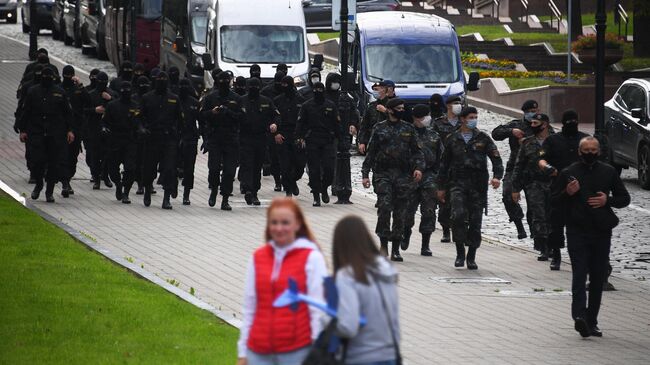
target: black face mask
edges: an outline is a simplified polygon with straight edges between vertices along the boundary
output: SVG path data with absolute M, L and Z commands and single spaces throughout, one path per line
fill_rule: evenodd
M 108 82 L 106 81 L 98 81 L 100 80 L 96 81 L 97 90 L 101 91 L 105 91 L 108 84 Z
M 578 131 L 578 123 L 574 121 L 570 121 L 572 122 L 565 122 L 562 128 L 562 133 L 566 135 L 573 136 L 577 135 Z
M 94 89 L 97 85 L 97 82 L 95 77 L 93 77 L 89 78 L 90 82 L 89 83 L 89 87 L 90 89 Z
M 175 73 L 170 73 L 169 76 L 170 81 L 175 84 L 179 82 L 179 74 Z
M 407 116 L 407 115 L 406 111 L 402 110 L 404 111 L 391 110 L 393 111 L 393 115 L 397 118 L 401 120 L 405 120 Z
M 539 125 L 537 126 L 532 126 L 530 127 L 533 133 L 536 135 L 543 131 L 543 125 Z
M 324 91 L 314 91 L 314 100 L 319 103 L 320 103 L 324 102 L 325 98 Z
M 228 80 L 221 80 L 217 85 L 219 92 L 219 94 L 222 96 L 227 96 L 230 90 L 230 84 Z
M 183 99 L 184 99 L 191 95 L 192 93 L 192 88 L 187 86 L 181 86 L 179 89 L 179 97 Z
M 235 87 L 234 90 L 238 95 L 245 95 L 246 93 L 246 88 L 244 87 Z
M 150 89 L 150 85 L 148 84 L 143 84 L 139 86 L 138 89 L 139 94 L 143 95 L 143 94 L 147 93 Z
M 129 88 L 124 89 L 120 90 L 120 100 L 127 102 L 131 100 L 132 90 Z
M 260 93 L 260 89 L 256 87 L 251 87 L 248 89 L 248 93 L 249 97 L 255 99 L 259 97 Z
M 251 78 L 256 78 L 261 79 L 261 72 L 251 72 L 250 74 Z
M 133 76 L 132 71 L 122 71 L 122 77 L 121 75 L 122 80 L 127 81 L 133 80 L 132 79 Z
M 580 160 L 584 163 L 588 165 L 593 165 L 598 159 L 598 154 L 594 153 L 582 153 L 580 156 Z
M 49 62 L 49 57 L 46 55 L 39 55 L 38 58 L 38 63 L 43 64 L 48 64 Z
M 64 76 L 62 80 L 62 85 L 65 87 L 69 87 L 73 85 L 72 77 L 68 77 Z
M 47 77 L 42 77 L 40 82 L 42 86 L 48 88 L 53 85 L 54 80 L 52 76 L 45 76 Z
M 161 94 L 167 92 L 168 80 L 164 79 L 159 79 L 155 81 L 155 88 L 157 93 Z

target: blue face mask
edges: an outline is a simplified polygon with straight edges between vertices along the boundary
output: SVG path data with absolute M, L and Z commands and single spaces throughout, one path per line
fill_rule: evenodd
M 528 112 L 524 113 L 524 119 L 529 121 L 537 114 L 534 112 Z
M 467 128 L 471 129 L 475 129 L 477 126 L 477 119 L 469 119 L 466 124 Z

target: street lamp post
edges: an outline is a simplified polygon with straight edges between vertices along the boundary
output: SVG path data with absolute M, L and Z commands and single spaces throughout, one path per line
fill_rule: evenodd
M 598 137 L 603 137 L 604 133 L 604 93 L 605 71 L 605 42 L 606 20 L 605 0 L 598 0 L 597 5 L 597 11 L 595 16 L 596 26 L 596 38 L 597 42 L 596 51 L 595 88 L 595 135 Z
M 348 4 L 348 0 L 337 0 L 341 1 L 340 20 L 340 46 L 341 50 L 340 52 L 341 58 L 340 62 L 341 68 L 341 79 L 342 77 L 341 85 L 342 91 L 347 92 L 348 90 L 347 80 L 348 70 L 348 17 L 349 13 Z

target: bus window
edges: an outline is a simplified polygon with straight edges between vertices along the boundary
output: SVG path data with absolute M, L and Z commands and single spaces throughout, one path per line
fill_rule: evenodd
M 140 0 L 138 12 L 138 17 L 150 20 L 154 20 L 160 18 L 162 15 L 162 0 Z

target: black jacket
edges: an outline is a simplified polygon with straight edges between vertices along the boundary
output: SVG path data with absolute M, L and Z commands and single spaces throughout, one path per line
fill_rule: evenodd
M 80 137 L 78 133 L 86 126 L 85 120 L 86 116 L 85 111 L 90 103 L 90 96 L 86 88 L 82 86 L 74 84 L 70 85 L 66 85 L 66 83 L 62 83 L 61 86 L 65 91 L 71 106 L 73 115 L 73 131 L 77 137 Z
M 93 89 L 89 92 L 89 98 L 90 102 L 86 107 L 86 125 L 85 132 L 89 135 L 95 135 L 99 133 L 101 128 L 101 121 L 103 114 L 96 113 L 95 108 L 99 106 L 103 106 L 106 107 L 109 102 L 115 100 L 117 97 L 115 93 L 108 87 L 101 91 L 97 88 Z M 108 100 L 104 99 L 101 95 L 103 91 L 104 91 L 111 95 L 112 99 Z
M 184 143 L 190 142 L 197 143 L 200 133 L 200 127 L 202 124 L 200 121 L 200 102 L 195 98 L 189 95 L 180 99 L 182 110 L 183 110 L 184 120 L 183 126 L 181 132 L 181 138 Z
M 269 125 L 279 122 L 279 114 L 273 102 L 270 98 L 260 95 L 256 98 L 252 98 L 247 94 L 241 98 L 243 109 L 244 107 L 245 116 L 242 121 L 240 131 L 240 137 L 257 137 L 266 135 L 269 131 Z
M 17 125 L 21 132 L 25 132 L 29 135 L 42 135 L 65 136 L 66 133 L 73 130 L 73 117 L 71 107 L 63 89 L 55 85 L 46 88 L 40 84 L 31 87 L 27 92 L 23 101 L 23 113 Z
M 297 139 L 304 139 L 308 142 L 311 141 L 328 143 L 339 137 L 340 130 L 339 125 L 340 121 L 336 105 L 329 100 L 325 100 L 321 103 L 316 102 L 313 98 L 302 104 L 297 123 L 295 135 Z
M 552 203 L 560 205 L 566 213 L 567 232 L 594 233 L 611 233 L 611 229 L 618 225 L 618 220 L 611 208 L 622 208 L 630 204 L 630 196 L 615 169 L 610 165 L 597 160 L 593 165 L 589 166 L 581 162 L 575 162 L 563 170 L 553 184 Z M 598 192 L 604 192 L 608 197 L 607 204 L 603 207 L 595 209 L 588 205 L 587 199 L 597 195 Z M 573 178 L 577 179 L 580 185 L 580 190 L 572 196 L 566 194 L 566 186 Z
M 156 91 L 150 91 L 143 96 L 140 107 L 142 114 L 143 127 L 152 133 L 171 135 L 178 135 L 182 129 L 183 121 L 183 116 L 180 102 L 177 96 L 168 91 L 161 94 Z
M 200 112 L 201 118 L 204 124 L 204 132 L 209 140 L 217 140 L 232 143 L 238 143 L 240 125 L 245 115 L 242 106 L 241 97 L 230 90 L 227 95 L 221 96 L 218 90 L 213 90 L 202 99 Z M 211 111 L 217 106 L 221 106 L 224 108 L 216 114 Z
M 102 119 L 102 127 L 108 128 L 113 137 L 126 138 L 134 138 L 136 132 L 141 126 L 141 112 L 136 102 L 132 100 L 126 101 L 117 99 L 108 103 Z
M 575 137 L 562 132 L 553 134 L 546 138 L 542 146 L 542 153 L 541 158 L 545 160 L 559 171 L 563 171 L 562 170 L 578 160 L 578 149 L 580 140 L 588 135 L 579 131 Z
M 298 92 L 294 91 L 290 94 L 282 93 L 273 100 L 280 114 L 280 120 L 278 126 L 278 134 L 280 134 L 286 138 L 292 138 L 295 132 L 295 131 L 300 109 L 305 100 Z

